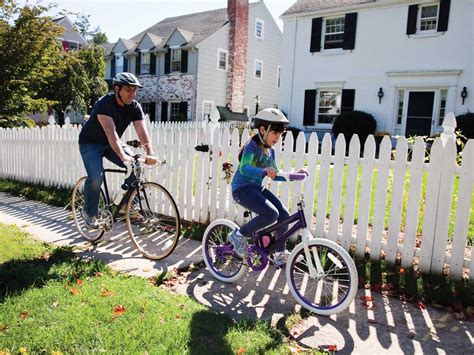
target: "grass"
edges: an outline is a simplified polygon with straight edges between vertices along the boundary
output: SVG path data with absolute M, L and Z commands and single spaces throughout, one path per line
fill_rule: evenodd
M 187 353 L 191 354 L 234 353 L 244 350 L 248 353 L 289 353 L 289 346 L 285 337 L 279 329 L 271 327 L 268 323 L 245 321 L 235 322 L 227 316 L 215 313 L 188 297 L 176 295 L 161 287 L 156 287 L 147 279 L 117 274 L 100 262 L 81 259 L 69 249 L 59 248 L 30 240 L 17 227 L 0 225 L 0 242 L 3 249 L 9 251 L 0 255 L 0 352 L 15 353 L 26 351 L 31 353 L 117 352 Z

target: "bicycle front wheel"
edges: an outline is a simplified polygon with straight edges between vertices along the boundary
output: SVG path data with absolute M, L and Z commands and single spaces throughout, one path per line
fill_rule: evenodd
M 154 260 L 161 260 L 171 254 L 176 247 L 179 239 L 180 231 L 180 218 L 176 203 L 169 192 L 159 184 L 151 182 L 145 182 L 137 189 L 135 189 L 131 195 L 126 207 L 126 222 L 128 231 L 132 241 L 135 246 L 140 253 L 147 258 Z
M 346 309 L 355 297 L 357 289 L 358 281 L 357 271 L 354 262 L 346 250 L 333 241 L 318 238 L 309 241 L 308 246 L 311 260 L 307 259 L 303 243 L 301 243 L 293 250 L 288 259 L 286 270 L 286 277 L 290 291 L 296 300 L 305 308 L 317 314 L 324 315 L 330 315 L 338 313 Z M 311 277 L 308 264 L 310 263 L 314 266 L 318 257 L 323 271 L 314 277 Z
M 87 177 L 83 176 L 78 180 L 73 188 L 71 201 L 72 211 L 74 221 L 76 228 L 81 235 L 83 237 L 90 242 L 94 242 L 101 238 L 105 232 L 104 229 L 96 229 L 94 230 L 88 229 L 84 223 L 81 212 L 84 207 L 84 185 Z M 105 195 L 101 188 L 99 202 L 98 215 L 102 215 L 102 211 L 106 210 Z

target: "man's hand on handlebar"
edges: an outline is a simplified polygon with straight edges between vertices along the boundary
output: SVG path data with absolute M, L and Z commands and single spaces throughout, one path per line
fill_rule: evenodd
M 158 163 L 158 158 L 156 156 L 152 155 L 146 155 L 145 160 L 145 164 L 150 165 L 154 165 Z

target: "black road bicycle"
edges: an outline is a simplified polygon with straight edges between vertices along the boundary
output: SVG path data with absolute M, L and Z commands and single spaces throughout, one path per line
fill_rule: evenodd
M 106 233 L 113 229 L 114 223 L 125 220 L 129 236 L 137 250 L 145 257 L 154 260 L 162 260 L 171 254 L 177 245 L 180 234 L 180 218 L 177 206 L 172 196 L 164 187 L 157 183 L 146 181 L 144 174 L 145 167 L 144 160 L 140 155 L 135 155 L 133 164 L 127 165 L 127 169 L 105 169 L 103 183 L 100 194 L 98 214 L 95 218 L 99 229 L 89 229 L 85 224 L 81 214 L 84 204 L 84 185 L 87 177 L 81 177 L 76 183 L 72 192 L 72 209 L 75 225 L 79 233 L 87 240 L 91 242 L 97 241 Z M 106 176 L 110 173 L 123 173 L 127 177 L 133 172 L 137 179 L 126 188 L 121 199 L 116 203 L 111 198 L 108 187 Z M 130 141 L 126 144 L 135 148 L 141 147 L 139 141 Z M 157 165 L 165 165 L 166 161 L 159 161 Z

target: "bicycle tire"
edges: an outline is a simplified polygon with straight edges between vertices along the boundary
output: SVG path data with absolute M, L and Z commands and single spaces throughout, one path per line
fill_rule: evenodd
M 147 258 L 153 260 L 160 260 L 165 258 L 173 252 L 177 245 L 179 240 L 181 224 L 179 212 L 176 204 L 170 193 L 162 186 L 153 182 L 145 182 L 137 189 L 133 191 L 126 205 L 126 221 L 128 232 L 133 244 L 140 253 Z M 134 216 L 137 212 L 144 219 L 139 221 L 134 221 Z M 137 202 L 137 193 L 139 197 L 139 202 Z
M 81 211 L 84 206 L 84 195 L 83 197 L 84 184 L 87 177 L 85 176 L 79 179 L 74 186 L 72 191 L 71 202 L 71 206 L 74 222 L 77 230 L 82 237 L 91 242 L 95 242 L 101 238 L 105 232 L 103 229 L 90 230 L 84 225 L 83 219 L 81 215 Z M 102 189 L 100 190 L 99 205 L 99 212 L 106 209 L 106 202 L 105 195 Z
M 245 272 L 247 268 L 242 259 L 241 259 L 235 254 L 231 245 L 227 238 L 230 233 L 238 227 L 236 224 L 228 220 L 220 219 L 212 222 L 206 229 L 203 236 L 202 245 L 202 253 L 206 265 L 211 274 L 217 279 L 223 282 L 229 283 L 237 281 Z
M 312 280 L 309 273 L 308 266 L 303 243 L 298 244 L 288 258 L 286 269 L 286 277 L 289 288 L 294 298 L 306 309 L 320 315 L 330 315 L 338 313 L 347 308 L 354 299 L 357 291 L 358 283 L 358 279 L 356 267 L 348 252 L 335 242 L 320 238 L 309 240 L 308 245 L 310 250 L 311 258 L 314 266 L 314 257 L 313 250 L 316 249 L 325 274 Z

